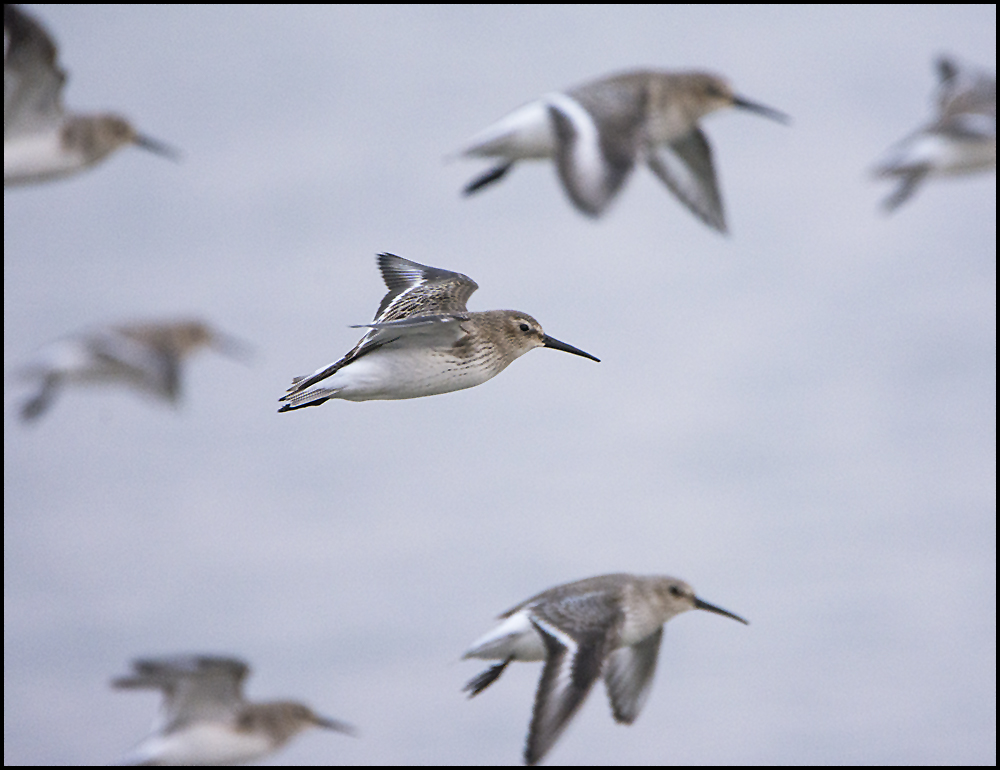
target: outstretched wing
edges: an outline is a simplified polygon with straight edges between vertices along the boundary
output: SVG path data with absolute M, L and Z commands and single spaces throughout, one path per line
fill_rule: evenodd
M 561 94 L 554 94 L 549 97 L 549 114 L 557 141 L 555 161 L 558 174 L 566 192 L 577 207 L 586 214 L 596 217 L 600 215 L 620 189 L 634 166 L 635 154 L 631 139 L 634 134 L 615 135 L 597 121 L 591 113 L 573 97 Z
M 177 354 L 163 345 L 158 345 L 153 341 L 142 341 L 131 336 L 123 329 L 108 329 L 95 332 L 87 338 L 88 349 L 95 361 L 108 375 L 122 378 L 141 388 L 145 388 L 170 400 L 175 400 L 180 392 L 181 364 Z
M 388 253 L 378 255 L 378 264 L 389 291 L 384 297 L 374 318 L 376 322 L 392 321 L 416 315 L 447 314 L 466 313 L 468 299 L 479 286 L 466 275 L 420 264 Z
M 133 674 L 112 681 L 113 687 L 128 689 L 158 689 L 163 692 L 164 700 L 156 729 L 168 730 L 207 719 L 225 719 L 231 717 L 243 703 L 242 682 L 249 672 L 249 667 L 239 659 L 225 657 L 186 655 L 167 658 L 137 660 L 133 662 Z
M 601 674 L 605 659 L 616 645 L 623 617 L 620 606 L 609 591 L 595 591 L 554 602 L 542 604 L 532 609 L 531 622 L 546 647 L 546 660 L 538 686 L 525 751 L 525 763 L 532 765 L 540 761 L 555 743 L 585 699 L 594 683 Z
M 936 62 L 939 78 L 939 86 L 934 97 L 937 104 L 939 114 L 943 119 L 949 115 L 963 113 L 977 113 L 983 115 L 996 115 L 996 80 L 995 75 L 960 63 L 948 56 L 940 56 Z
M 60 93 L 66 76 L 57 63 L 57 49 L 44 28 L 30 16 L 11 4 L 4 4 L 4 135 L 6 139 L 56 123 L 61 113 Z
M 655 175 L 700 219 L 714 229 L 722 233 L 727 233 L 722 201 L 711 156 L 711 148 L 705 134 L 696 127 L 691 133 L 660 148 L 650 147 L 647 152 L 646 162 Z
M 656 667 L 663 631 L 662 625 L 657 631 L 637 644 L 620 647 L 609 654 L 605 663 L 604 678 L 614 717 L 620 723 L 631 724 L 638 716 L 648 697 Z

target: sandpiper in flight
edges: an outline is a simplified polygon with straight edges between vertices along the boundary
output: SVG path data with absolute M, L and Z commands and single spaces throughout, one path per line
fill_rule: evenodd
M 38 390 L 21 408 L 21 419 L 30 420 L 38 417 L 49 408 L 57 394 L 67 385 L 80 384 L 120 383 L 175 404 L 181 394 L 181 372 L 183 359 L 201 347 L 210 347 L 221 353 L 237 357 L 246 357 L 249 349 L 241 341 L 216 331 L 199 319 L 161 322 L 146 322 L 100 328 L 52 342 L 40 350 L 33 361 L 19 371 L 19 378 L 38 382 Z
M 935 97 L 938 113 L 936 119 L 892 147 L 872 172 L 878 178 L 897 179 L 898 188 L 883 201 L 883 208 L 890 213 L 911 197 L 928 176 L 958 175 L 996 169 L 996 75 L 963 65 L 950 57 L 942 56 L 935 62 L 940 82 Z
M 61 93 L 67 76 L 57 62 L 57 48 L 41 24 L 14 5 L 4 4 L 4 186 L 27 184 L 70 175 L 99 162 L 121 146 L 131 144 L 167 157 L 176 158 L 178 153 L 165 145 L 137 132 L 126 119 L 114 114 L 84 114 L 67 112 L 64 108 Z
M 373 323 L 361 325 L 370 329 L 356 346 L 342 358 L 308 376 L 296 378 L 280 401 L 286 402 L 279 412 L 320 405 L 333 397 L 355 401 L 414 398 L 450 392 L 479 385 L 498 374 L 517 358 L 535 347 L 554 348 L 598 361 L 595 357 L 545 334 L 537 320 L 522 312 L 509 310 L 468 312 L 465 303 L 478 286 L 472 279 L 462 274 L 422 265 L 391 254 L 380 254 L 377 261 L 389 291 L 382 300 Z M 325 386 L 309 389 L 327 379 Z
M 305 705 L 294 701 L 280 701 L 253 703 L 246 701 L 242 692 L 242 684 L 249 672 L 247 664 L 235 658 L 199 655 L 173 657 L 133 661 L 133 673 L 113 680 L 112 686 L 124 689 L 157 689 L 163 692 L 164 699 L 160 715 L 154 724 L 152 733 L 130 752 L 125 761 L 129 764 L 160 765 L 210 765 L 240 763 L 261 758 L 277 750 L 298 733 L 313 726 L 353 735 L 354 728 L 345 723 L 318 715 Z
M 725 79 L 709 73 L 636 70 L 595 80 L 562 93 L 551 93 L 518 109 L 473 137 L 460 155 L 501 159 L 499 164 L 467 185 L 464 192 L 468 195 L 503 177 L 518 160 L 553 158 L 564 189 L 578 209 L 593 218 L 602 214 L 637 163 L 644 163 L 702 221 L 724 234 L 727 230 L 708 139 L 698 124 L 699 119 L 723 107 L 739 107 L 781 122 L 789 121 L 785 114 L 735 94 Z
M 473 697 L 495 681 L 511 661 L 545 661 L 537 691 L 524 754 L 525 763 L 532 765 L 542 760 L 584 701 L 596 679 L 603 674 L 615 721 L 629 725 L 636 719 L 647 698 L 656 667 L 664 623 L 682 612 L 697 608 L 747 623 L 743 618 L 699 599 L 688 584 L 673 577 L 609 574 L 557 586 L 528 599 L 499 616 L 503 622 L 473 644 L 463 657 L 501 660 L 467 683 L 464 689 Z

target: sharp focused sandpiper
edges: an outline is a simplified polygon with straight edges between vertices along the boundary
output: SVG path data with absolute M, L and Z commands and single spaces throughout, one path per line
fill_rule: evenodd
M 33 361 L 21 368 L 17 375 L 22 379 L 38 383 L 38 391 L 22 406 L 21 417 L 26 420 L 35 419 L 48 409 L 59 392 L 68 385 L 119 383 L 171 403 L 177 403 L 181 392 L 182 361 L 201 347 L 209 347 L 223 354 L 243 358 L 249 355 L 249 348 L 244 342 L 213 329 L 203 321 L 194 319 L 135 323 L 98 328 L 52 342 L 40 350 Z
M 932 176 L 959 175 L 991 170 L 996 168 L 996 79 L 994 74 L 965 65 L 950 57 L 942 56 L 936 62 L 939 85 L 934 97 L 938 114 L 934 120 L 892 147 L 873 170 L 875 177 L 898 180 L 898 187 L 883 202 L 883 208 L 890 213 L 912 196 L 925 179 Z
M 500 163 L 465 187 L 468 195 L 502 178 L 518 160 L 553 159 L 564 189 L 579 211 L 593 217 L 601 216 L 636 164 L 645 164 L 695 215 L 718 232 L 728 231 L 708 140 L 698 123 L 701 118 L 724 107 L 742 108 L 781 122 L 789 121 L 785 114 L 735 94 L 725 79 L 705 72 L 674 72 L 635 70 L 589 82 L 563 93 L 551 93 L 518 109 L 473 137 L 459 154 L 471 157 L 500 158 Z
M 184 655 L 173 657 L 135 660 L 132 674 L 112 680 L 112 687 L 124 689 L 153 689 L 162 691 L 164 700 L 161 711 L 150 735 L 131 751 L 124 761 L 129 764 L 160 765 L 214 765 L 239 763 L 259 759 L 279 749 L 298 733 L 313 726 L 354 735 L 354 728 L 345 723 L 318 715 L 307 706 L 296 701 L 249 702 L 243 697 L 242 684 L 250 670 L 247 664 L 235 658 L 203 655 Z
M 747 620 L 698 598 L 688 584 L 673 577 L 609 574 L 557 586 L 526 600 L 500 615 L 501 624 L 473 644 L 463 657 L 501 661 L 468 682 L 464 689 L 472 698 L 495 681 L 511 661 L 545 661 L 537 690 L 524 755 L 525 763 L 532 765 L 542 760 L 582 704 L 595 681 L 603 675 L 615 720 L 630 725 L 637 717 L 648 696 L 656 666 L 665 621 L 691 609 L 703 609 L 747 624 Z
M 319 405 L 334 397 L 354 401 L 416 398 L 470 388 L 491 379 L 524 353 L 538 346 L 557 349 L 598 361 L 594 356 L 546 335 L 537 321 L 523 312 L 508 310 L 468 312 L 465 303 L 478 286 L 471 278 L 462 274 L 423 265 L 391 254 L 380 254 L 377 261 L 389 291 L 382 300 L 373 322 L 358 327 L 370 329 L 356 346 L 342 358 L 308 376 L 297 377 L 280 401 L 285 402 L 279 412 Z M 325 380 L 324 387 L 312 387 Z
M 28 184 L 70 175 L 97 163 L 122 146 L 130 144 L 173 159 L 178 158 L 175 150 L 136 131 L 125 118 L 112 114 L 85 114 L 66 112 L 61 97 L 67 75 L 57 62 L 57 48 L 50 36 L 39 22 L 14 5 L 4 4 L 4 187 Z

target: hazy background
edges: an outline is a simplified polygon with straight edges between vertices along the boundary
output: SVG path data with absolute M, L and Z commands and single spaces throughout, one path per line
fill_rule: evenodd
M 946 51 L 992 71 L 996 61 L 996 6 L 877 8 L 644 7 L 416 8 L 28 7 L 59 41 L 72 109 L 115 109 L 185 154 L 180 165 L 131 148 L 76 179 L 6 192 L 4 199 L 4 759 L 7 764 L 115 762 L 148 731 L 158 698 L 107 687 L 135 655 L 204 651 L 238 654 L 254 665 L 250 698 L 296 697 L 361 729 L 359 739 L 311 731 L 276 758 L 281 763 L 518 763 L 541 666 L 520 664 L 471 703 L 459 690 L 483 665 L 458 659 L 498 613 L 547 586 L 611 571 L 673 574 L 691 582 L 702 597 L 752 620 L 749 627 L 700 612 L 670 622 L 652 695 L 634 727 L 613 724 L 601 684 L 548 757 L 554 763 L 996 763 L 996 176 L 932 182 L 890 219 L 877 206 L 891 188 L 866 176 L 881 152 L 930 118 L 934 56 Z M 635 66 L 709 69 L 729 76 L 740 93 L 792 115 L 790 128 L 735 110 L 707 118 L 732 234 L 722 238 L 701 224 L 645 169 L 637 171 L 604 219 L 591 223 L 570 206 L 550 165 L 526 165 L 470 200 L 459 191 L 486 163 L 443 160 L 474 133 L 535 96 Z M 516 308 L 532 314 L 555 336 L 603 358 L 600 364 L 552 351 L 534 351 L 483 387 L 414 401 L 346 403 L 279 416 L 277 400 L 292 379 L 336 359 L 355 343 L 385 291 L 373 258 L 381 250 L 470 275 L 481 285 L 469 309 Z M 11 375 L 43 343 L 93 323 L 198 314 L 256 346 L 251 366 L 207 354 L 192 361 L 180 410 L 116 389 L 70 392 L 34 427 L 15 418 L 28 390 Z

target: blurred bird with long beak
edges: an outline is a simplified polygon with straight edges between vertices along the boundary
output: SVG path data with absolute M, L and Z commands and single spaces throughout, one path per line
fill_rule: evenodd
M 517 161 L 533 159 L 552 159 L 564 189 L 576 208 L 590 217 L 599 217 L 622 187 L 635 166 L 643 163 L 673 192 L 688 209 L 710 227 L 725 234 L 727 228 L 710 145 L 698 121 L 710 113 L 728 107 L 747 110 L 780 122 L 789 122 L 787 115 L 736 94 L 724 78 L 710 73 L 636 70 L 594 80 L 562 93 L 553 92 L 518 109 L 474 136 L 458 154 L 470 157 L 498 158 L 500 163 L 465 186 L 467 196 L 505 176 Z
M 110 113 L 86 114 L 67 111 L 63 105 L 62 92 L 67 76 L 57 60 L 57 47 L 42 25 L 15 5 L 4 4 L 4 186 L 24 185 L 72 175 L 102 161 L 121 146 L 132 145 L 175 160 L 179 157 L 177 151 L 162 143 L 136 131 L 126 118 Z
M 37 383 L 37 391 L 22 405 L 21 418 L 33 421 L 46 411 L 64 387 L 88 384 L 119 383 L 173 404 L 178 403 L 182 389 L 182 362 L 193 353 L 205 346 L 228 356 L 246 360 L 250 355 L 250 347 L 243 341 L 217 331 L 201 320 L 190 319 L 164 322 L 145 322 L 104 327 L 80 333 L 49 343 L 38 352 L 33 360 L 18 371 L 19 378 Z

